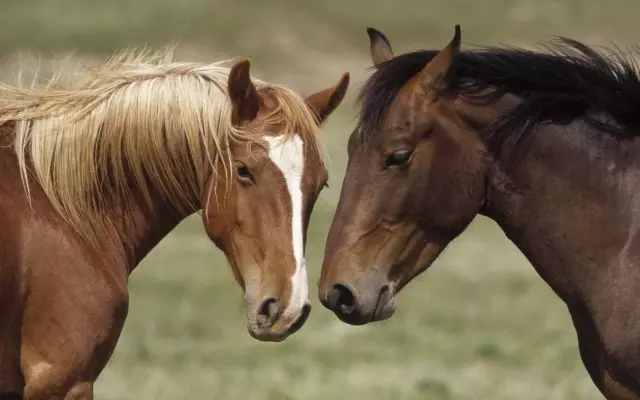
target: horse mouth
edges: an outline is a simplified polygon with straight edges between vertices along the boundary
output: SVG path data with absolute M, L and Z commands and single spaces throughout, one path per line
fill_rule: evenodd
M 254 339 L 265 342 L 281 342 L 300 330 L 306 322 L 310 314 L 311 308 L 311 304 L 305 304 L 296 318 L 289 324 L 285 325 L 284 329 L 281 328 L 286 322 L 282 320 L 278 321 L 272 326 L 268 328 L 261 328 L 263 329 L 249 327 L 249 333 Z
M 381 290 L 378 296 L 376 305 L 368 323 L 385 320 L 390 318 L 394 314 L 395 310 L 393 291 L 390 285 L 385 285 Z
M 289 326 L 288 331 L 288 335 L 291 335 L 299 331 L 306 322 L 310 314 L 311 309 L 311 305 L 309 304 L 305 304 L 302 309 L 301 315 Z

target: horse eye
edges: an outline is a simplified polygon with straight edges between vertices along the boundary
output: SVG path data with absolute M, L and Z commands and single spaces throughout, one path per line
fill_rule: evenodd
M 250 179 L 252 178 L 251 173 L 246 165 L 241 163 L 238 163 L 236 167 L 237 169 L 237 173 L 238 177 L 245 180 Z
M 386 157 L 385 162 L 385 166 L 389 167 L 392 166 L 402 166 L 407 164 L 411 157 L 412 152 L 408 150 L 397 150 Z

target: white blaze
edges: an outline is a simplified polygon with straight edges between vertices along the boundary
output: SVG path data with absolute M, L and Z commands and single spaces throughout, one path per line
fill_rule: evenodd
M 292 217 L 291 224 L 293 252 L 296 264 L 295 272 L 292 277 L 291 296 L 287 307 L 283 314 L 298 314 L 303 306 L 308 303 L 308 285 L 306 263 L 303 253 L 302 196 L 301 183 L 304 166 L 304 157 L 303 140 L 296 134 L 291 140 L 283 140 L 281 136 L 266 138 L 269 145 L 269 156 L 272 161 L 280 169 L 284 176 L 290 197 L 292 206 L 291 213 Z

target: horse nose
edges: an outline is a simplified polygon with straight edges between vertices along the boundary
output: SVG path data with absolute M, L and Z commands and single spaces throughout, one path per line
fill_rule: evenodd
M 256 315 L 256 322 L 259 328 L 264 329 L 270 328 L 277 321 L 280 316 L 282 312 L 282 308 L 279 301 L 272 297 L 268 297 L 261 302 L 258 308 Z
M 352 289 L 342 284 L 334 284 L 329 290 L 326 301 L 326 306 L 337 314 L 341 319 L 349 319 L 357 313 L 357 304 L 356 297 Z

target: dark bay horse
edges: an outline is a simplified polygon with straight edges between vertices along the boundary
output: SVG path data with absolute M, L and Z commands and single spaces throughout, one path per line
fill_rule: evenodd
M 395 56 L 385 35 L 373 29 L 368 30 L 375 71 L 367 81 L 360 96 L 362 107 L 360 120 L 348 143 L 349 161 L 338 206 L 329 234 L 319 288 L 320 300 L 342 320 L 353 325 L 389 318 L 394 312 L 394 296 L 416 276 L 429 267 L 448 244 L 465 229 L 478 213 L 493 218 L 533 265 L 539 274 L 566 304 L 576 328 L 582 360 L 596 385 L 608 399 L 640 399 L 640 81 L 637 66 L 631 58 L 614 51 L 598 52 L 576 41 L 564 39 L 540 52 L 514 48 L 489 48 L 459 52 L 460 30 L 458 26 L 453 40 L 441 51 L 421 51 Z
M 128 306 L 127 282 L 130 274 L 146 254 L 185 217 L 201 209 L 206 231 L 216 245 L 223 250 L 245 295 L 248 330 L 253 337 L 266 341 L 281 341 L 301 327 L 310 313 L 304 245 L 311 209 L 327 178 L 317 126 L 340 104 L 349 83 L 346 73 L 337 85 L 304 99 L 285 87 L 251 79 L 249 60 L 237 61 L 230 70 L 221 63 L 209 64 L 172 62 L 164 55 L 128 52 L 91 71 L 83 80 L 69 87 L 56 86 L 55 80 L 43 91 L 3 86 L 0 92 L 0 398 L 51 399 L 93 399 L 93 384 L 111 355 L 124 323 Z

